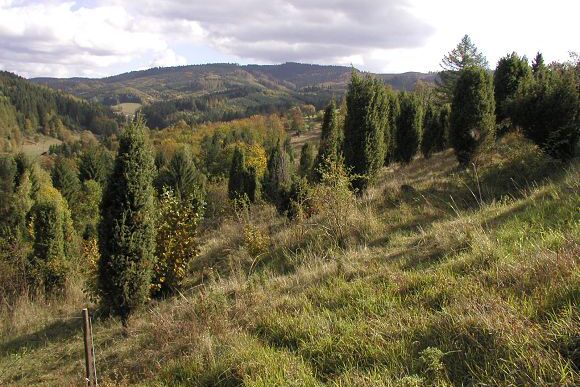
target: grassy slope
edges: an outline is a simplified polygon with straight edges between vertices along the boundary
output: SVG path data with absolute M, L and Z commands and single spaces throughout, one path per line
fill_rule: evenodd
M 268 253 L 254 258 L 249 255 L 243 237 L 243 222 L 228 220 L 218 230 L 206 232 L 202 254 L 193 268 L 205 267 L 202 273 L 195 271 L 189 289 L 175 299 L 153 304 L 133 319 L 128 338 L 124 338 L 118 321 L 100 320 L 94 324 L 97 365 L 103 386 L 142 383 L 155 386 L 322 385 L 443 385 L 447 384 L 528 385 L 576 385 L 580 382 L 578 351 L 580 280 L 578 261 L 580 254 L 580 175 L 578 160 L 565 167 L 550 161 L 519 139 L 503 140 L 481 164 L 477 172 L 458 170 L 451 151 L 439 154 L 427 161 L 420 158 L 408 166 L 387 168 L 376 185 L 339 219 L 327 214 L 302 222 L 288 224 L 268 207 L 253 208 L 251 224 L 272 242 Z M 4 310 L 0 322 L 0 384 L 81 385 L 83 370 L 80 322 L 75 317 L 84 301 L 81 293 L 72 286 L 66 302 L 47 306 L 24 301 L 11 312 Z M 325 231 L 338 225 L 343 237 Z

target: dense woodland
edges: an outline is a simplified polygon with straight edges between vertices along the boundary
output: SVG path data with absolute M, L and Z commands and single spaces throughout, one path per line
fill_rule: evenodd
M 85 101 L 52 89 L 35 85 L 24 79 L 8 72 L 0 72 L 0 151 L 7 152 L 16 150 L 26 135 L 30 136 L 40 133 L 54 137 L 63 137 L 65 129 L 72 130 L 88 129 L 97 135 L 108 136 L 118 132 L 118 123 L 111 110 L 99 104 L 91 103 Z
M 491 71 L 485 58 L 467 36 L 442 61 L 443 70 L 435 83 L 417 81 L 412 91 L 396 91 L 382 79 L 352 70 L 344 95 L 328 101 L 328 94 L 232 109 L 230 101 L 253 92 L 246 88 L 209 96 L 177 98 L 145 105 L 139 114 L 126 122 L 106 108 L 30 82 L 7 73 L 0 74 L 0 139 L 3 153 L 0 157 L 0 295 L 3 313 L 13 307 L 22 294 L 38 302 L 55 302 L 66 297 L 74 283 L 82 282 L 83 296 L 95 303 L 102 318 L 118 317 L 125 330 L 130 329 L 132 316 L 156 300 L 167 300 L 228 271 L 219 272 L 220 256 L 213 263 L 197 261 L 207 233 L 219 229 L 231 218 L 244 225 L 242 236 L 252 263 L 247 269 L 257 284 L 264 280 L 257 268 L 266 255 L 279 260 L 272 264 L 283 273 L 295 263 L 284 260 L 284 251 L 274 249 L 266 231 L 255 226 L 249 218 L 256 211 L 272 207 L 278 215 L 270 227 L 316 227 L 323 213 L 328 222 L 319 227 L 332 239 L 334 252 L 349 250 L 349 235 L 342 223 L 343 211 L 371 194 L 387 168 L 403 168 L 451 151 L 459 164 L 454 174 L 470 173 L 485 165 L 490 157 L 516 137 L 539 150 L 536 157 L 564 169 L 574 160 L 580 133 L 580 63 L 574 55 L 569 62 L 545 64 L 540 52 L 531 62 L 515 53 L 504 56 Z M 473 369 L 469 353 L 456 358 L 435 348 L 411 355 L 428 365 L 421 369 L 425 378 L 458 385 L 478 381 L 512 382 L 509 369 L 488 370 L 485 355 L 483 369 Z M 64 140 L 36 160 L 17 150 L 22 138 L 39 133 Z M 549 354 L 544 374 L 532 375 L 526 365 L 513 365 L 521 383 L 557 383 Z M 561 357 L 561 383 L 571 385 L 578 381 L 578 358 Z M 270 339 L 282 346 L 298 349 L 309 338 L 291 339 L 293 326 L 277 326 L 281 336 Z M 293 137 L 315 133 L 320 126 L 320 139 L 305 142 L 298 150 L 293 144 Z M 323 363 L 326 349 L 302 355 L 315 360 Z M 262 336 L 275 335 L 265 322 L 254 329 Z M 86 128 L 97 137 L 63 136 L 65 132 L 78 133 Z M 323 381 L 340 371 L 319 368 Z M 299 248 L 323 255 L 314 243 Z M 454 362 L 467 365 L 440 371 Z M 441 363 L 445 355 L 455 361 Z M 394 195 L 386 190 L 377 195 Z

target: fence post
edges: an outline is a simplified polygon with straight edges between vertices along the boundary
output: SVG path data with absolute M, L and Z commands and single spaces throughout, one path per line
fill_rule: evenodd
M 86 378 L 87 386 L 92 387 L 96 386 L 96 377 L 94 366 L 94 356 L 92 342 L 92 331 L 88 308 L 84 308 L 82 311 L 84 340 L 85 356 L 86 374 Z

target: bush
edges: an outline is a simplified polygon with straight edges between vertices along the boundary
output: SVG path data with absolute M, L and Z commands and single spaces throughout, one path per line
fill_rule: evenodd
M 159 198 L 157 208 L 158 212 L 156 244 L 156 252 L 157 260 L 154 267 L 151 287 L 153 296 L 162 296 L 175 293 L 179 288 L 185 276 L 188 264 L 199 252 L 199 246 L 196 238 L 198 225 L 203 217 L 203 207 L 198 207 L 192 199 L 180 200 L 172 190 L 166 188 Z
M 512 102 L 513 119 L 516 124 L 522 127 L 524 135 L 533 141 L 545 152 L 555 158 L 564 160 L 571 159 L 575 154 L 575 149 L 580 134 L 579 85 L 580 80 L 577 69 L 569 65 L 543 70 L 540 76 L 528 77 L 521 86 L 516 97 Z
M 37 287 L 43 288 L 46 294 L 51 294 L 63 290 L 70 267 L 70 261 L 72 257 L 74 230 L 69 210 L 66 201 L 54 187 L 44 185 L 38 195 L 38 199 L 30 211 L 30 232 L 33 243 L 28 262 L 31 282 Z

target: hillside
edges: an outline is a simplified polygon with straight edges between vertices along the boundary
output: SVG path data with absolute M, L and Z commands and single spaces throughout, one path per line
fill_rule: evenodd
M 580 325 L 580 274 L 578 263 L 580 252 L 580 165 L 577 157 L 569 165 L 554 161 L 517 135 L 511 134 L 499 140 L 493 150 L 480 160 L 476 169 L 460 169 L 451 150 L 436 154 L 430 159 L 417 158 L 408 166 L 394 165 L 384 169 L 378 181 L 359 199 L 342 190 L 339 179 L 322 186 L 316 195 L 321 211 L 310 219 L 290 221 L 277 215 L 271 205 L 259 204 L 246 211 L 227 206 L 221 221 L 207 227 L 201 236 L 201 253 L 189 269 L 186 289 L 173 299 L 151 303 L 133 317 L 126 338 L 119 322 L 97 316 L 93 328 L 100 385 L 199 386 L 313 386 L 548 385 L 571 386 L 580 384 L 578 329 Z M 83 348 L 79 312 L 89 302 L 74 279 L 63 303 L 48 305 L 23 299 L 0 315 L 0 385 L 81 385 L 84 373 Z
M 131 72 L 101 79 L 75 78 L 68 79 L 48 78 L 34 78 L 33 82 L 49 86 L 91 100 L 114 106 L 125 103 L 152 104 L 146 114 L 152 126 L 160 128 L 183 118 L 190 123 L 208 121 L 217 121 L 245 117 L 253 114 L 270 113 L 287 109 L 293 105 L 312 104 L 321 109 L 332 97 L 340 98 L 343 94 L 353 68 L 342 66 L 328 66 L 293 63 L 278 65 L 256 65 L 214 64 L 159 68 Z M 434 81 L 435 75 L 418 73 L 382 74 L 376 75 L 396 89 L 411 90 L 417 80 Z
M 35 143 L 34 137 L 48 136 L 54 138 L 65 138 L 67 131 L 74 131 L 89 130 L 98 135 L 104 135 L 115 133 L 118 129 L 116 118 L 110 109 L 102 105 L 86 101 L 67 93 L 36 84 L 9 72 L 0 72 L 0 152 L 16 152 L 24 145 Z

